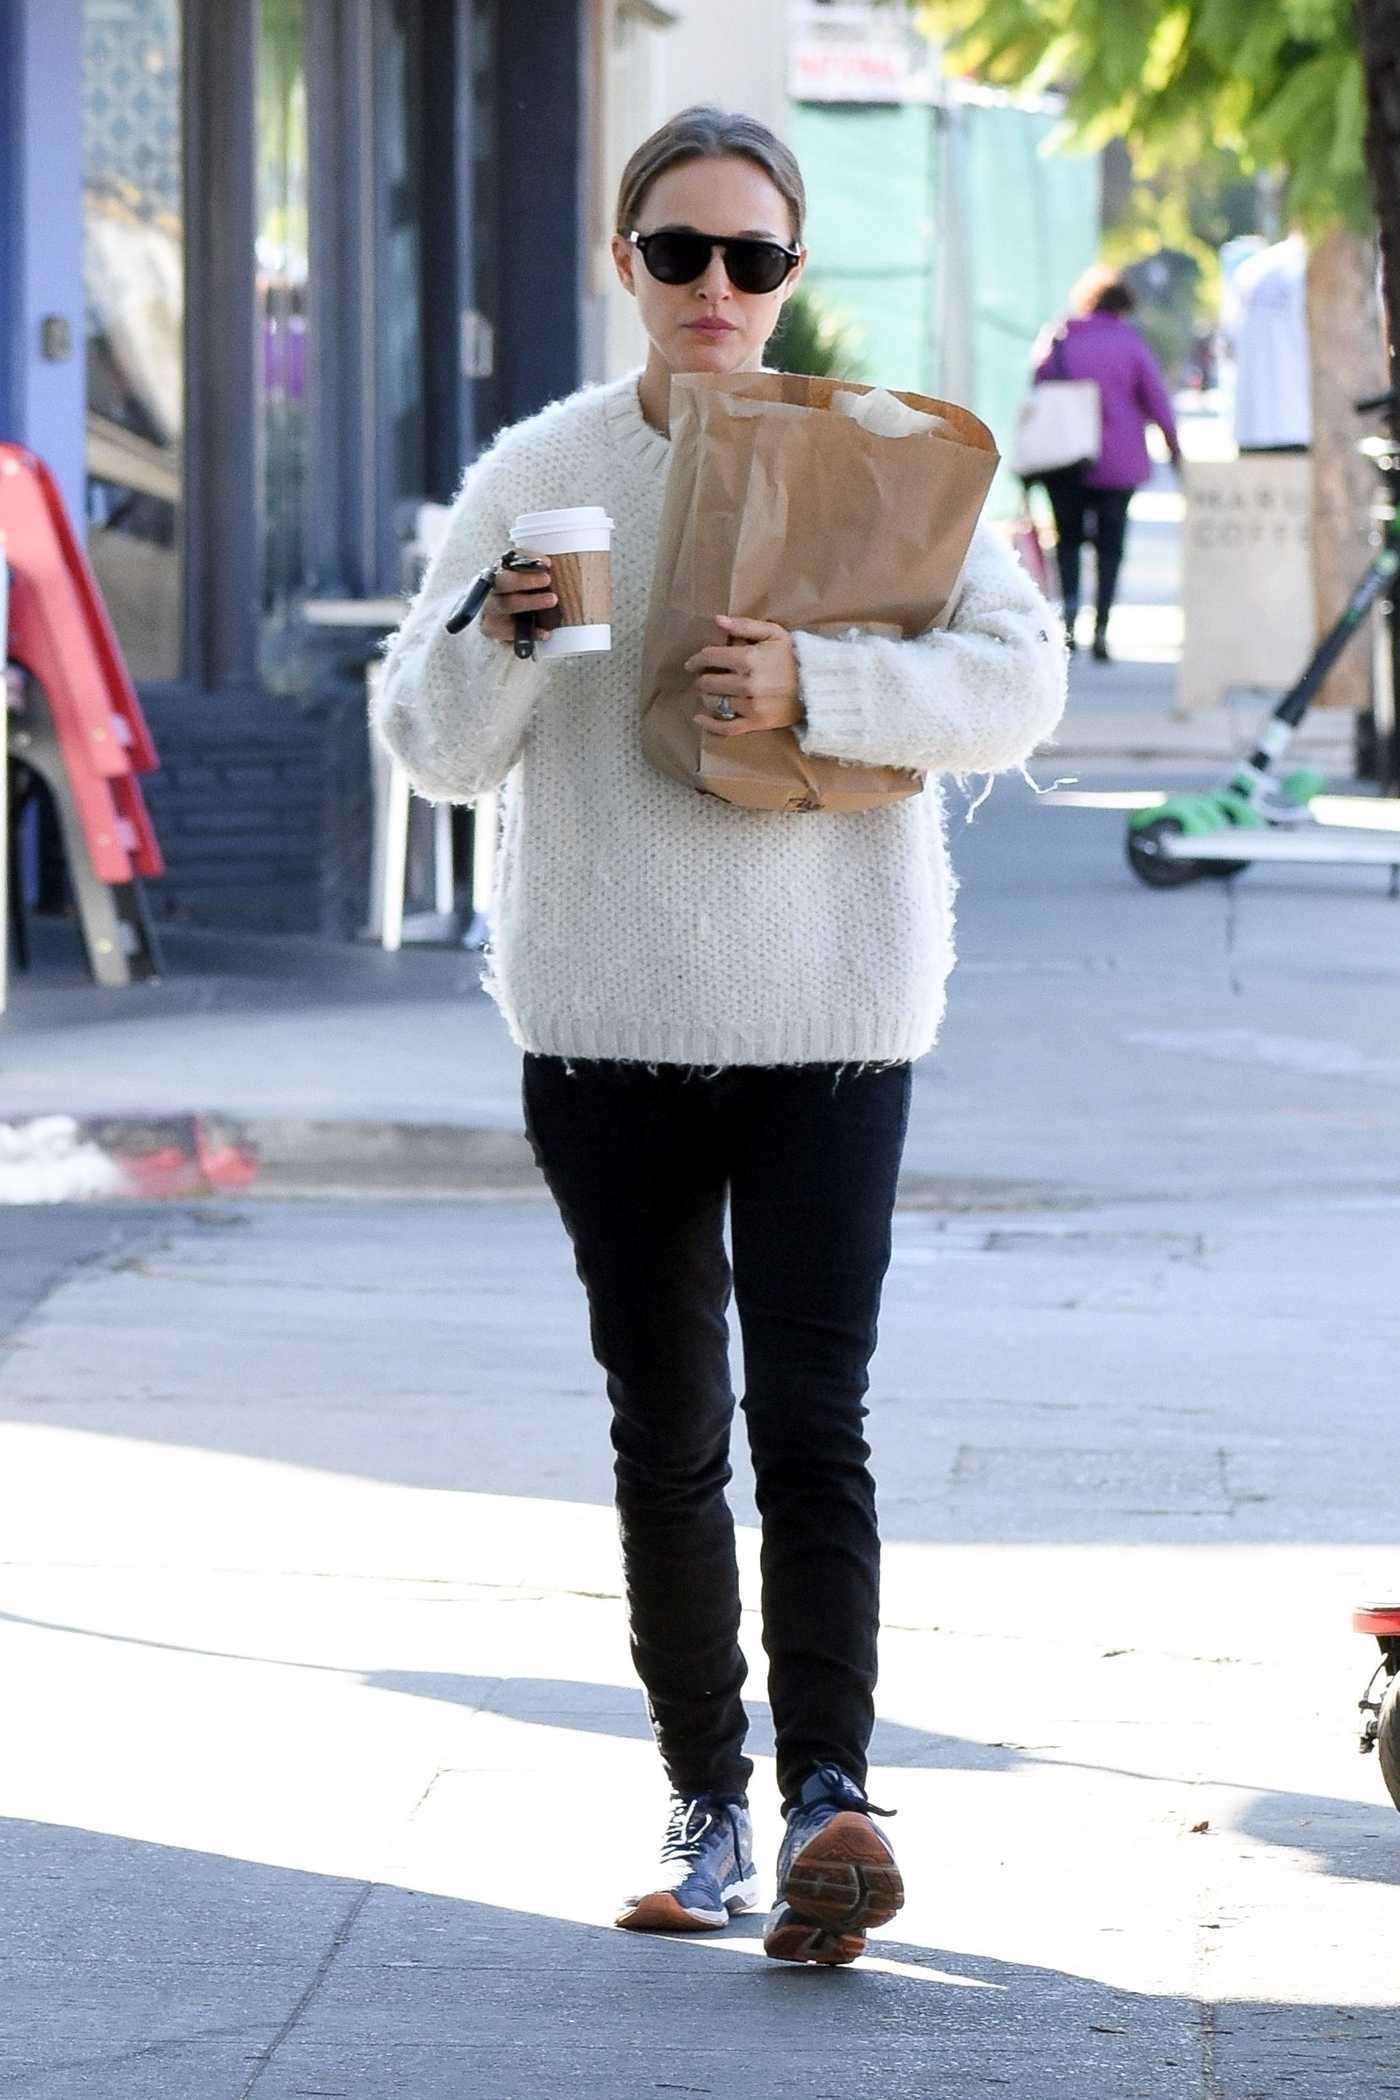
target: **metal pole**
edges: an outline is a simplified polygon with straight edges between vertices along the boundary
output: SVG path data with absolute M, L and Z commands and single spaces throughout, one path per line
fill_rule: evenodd
M 407 773 L 396 760 L 390 759 L 384 817 L 384 841 L 383 885 L 380 904 L 381 945 L 386 951 L 397 952 L 402 942 L 407 872 L 410 802 L 410 790 Z
M 498 796 L 493 793 L 480 796 L 472 807 L 471 917 L 462 945 L 474 949 L 484 948 L 490 936 L 490 925 L 494 894 L 498 831 Z
M 437 915 L 450 918 L 455 906 L 455 877 L 451 806 L 441 802 L 433 808 L 433 842 L 434 906 Z
M 1384 660 L 1380 666 L 1375 698 L 1377 742 L 1377 778 L 1380 791 L 1387 795 L 1400 794 L 1400 576 L 1392 582 L 1385 606 L 1382 627 L 1384 641 L 1380 653 Z M 1393 426 L 1400 432 L 1400 416 Z

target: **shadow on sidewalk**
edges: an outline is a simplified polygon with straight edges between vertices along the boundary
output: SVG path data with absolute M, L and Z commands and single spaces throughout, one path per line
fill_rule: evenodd
M 116 1634 L 0 1610 L 0 1624 L 44 1630 L 111 1645 L 341 1678 L 390 1695 L 442 1702 L 511 1721 L 627 1741 L 653 1740 L 640 1687 L 534 1677 L 491 1677 L 385 1669 L 366 1671 L 326 1664 L 221 1651 Z M 1387 1804 L 1264 1788 L 1211 1773 L 1198 1783 L 1249 1794 L 1249 1806 L 1231 1818 L 1230 1828 L 1261 1843 L 1302 1852 L 1333 1878 L 1400 1887 L 1400 1831 Z M 1088 1772 L 1153 1785 L 1179 1786 L 1174 1775 L 1038 1752 L 1009 1741 L 986 1742 L 929 1730 L 878 1716 L 869 1754 L 872 1767 L 1011 1774 L 1032 1767 Z M 774 1755 L 773 1716 L 768 1701 L 745 1694 L 749 1725 L 745 1748 L 760 1759 Z
M 1339 1797 L 1281 1791 L 1213 1774 L 1198 1783 L 1246 1792 L 1252 1797 L 1243 1812 L 1231 1816 L 1228 1828 L 1261 1843 L 1303 1852 L 1323 1871 L 1337 1879 L 1400 1887 L 1400 1826 L 1388 1804 L 1378 1797 L 1374 1806 Z M 511 1720 L 632 1740 L 651 1741 L 652 1732 L 639 1689 L 536 1678 L 480 1678 L 444 1673 L 373 1671 L 359 1678 L 367 1688 L 448 1702 Z M 1039 1753 L 1008 1741 L 987 1742 L 930 1731 L 878 1716 L 870 1749 L 871 1767 L 1009 1774 L 1033 1767 L 1083 1772 L 1178 1788 L 1181 1782 L 1171 1774 Z M 745 1748 L 760 1758 L 774 1755 L 773 1717 L 767 1701 L 744 1695 L 750 1726 Z
M 7 1923 L 0 2084 L 25 2100 L 170 2100 L 287 2100 L 314 2092 L 374 2100 L 564 2100 L 564 2095 L 649 2100 L 657 2093 L 718 2094 L 746 2087 L 771 2100 L 821 2100 L 878 2088 L 883 2100 L 925 2100 L 934 2088 L 954 2099 L 1009 2088 L 1041 2100 L 1199 2100 L 1199 2094 L 1273 2091 L 1284 2078 L 1321 2093 L 1360 2090 L 1400 2056 L 1400 2012 L 1264 2002 L 1210 2004 L 1113 1987 L 1091 1976 L 882 1936 L 869 1963 L 838 1972 L 788 1968 L 761 1959 L 755 1917 L 720 1935 L 647 1938 L 552 1916 L 42 1822 L 0 1821 Z

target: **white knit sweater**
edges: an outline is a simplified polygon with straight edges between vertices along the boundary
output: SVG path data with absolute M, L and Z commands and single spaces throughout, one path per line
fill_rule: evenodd
M 423 796 L 465 802 L 505 785 L 490 986 L 519 1045 L 555 1056 L 712 1066 L 903 1061 L 923 1054 L 935 1041 L 953 960 L 952 891 L 937 776 L 988 773 L 1018 765 L 1054 727 L 1064 706 L 1065 648 L 1044 602 L 996 534 L 978 530 L 951 625 L 909 642 L 796 636 L 806 749 L 843 760 L 924 769 L 931 777 L 924 793 L 867 813 L 746 812 L 663 777 L 644 758 L 639 741 L 640 663 L 669 443 L 643 421 L 635 376 L 583 391 L 505 432 L 468 472 L 444 543 L 388 653 L 374 721 Z M 516 513 L 583 503 L 604 505 L 615 522 L 613 652 L 554 663 L 522 662 L 475 627 L 454 638 L 443 620 L 475 573 L 503 551 Z

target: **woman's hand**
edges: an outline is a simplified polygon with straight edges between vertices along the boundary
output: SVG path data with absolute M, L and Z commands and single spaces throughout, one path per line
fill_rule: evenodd
M 551 589 L 548 557 L 533 557 L 541 566 L 534 569 L 496 567 L 494 586 L 481 614 L 481 629 L 493 641 L 509 644 L 514 642 L 513 618 L 520 614 L 547 610 L 558 602 Z
M 694 674 L 704 710 L 693 719 L 713 734 L 725 736 L 796 726 L 805 718 L 800 698 L 798 660 L 790 632 L 777 623 L 719 615 L 716 622 L 728 638 L 724 644 L 707 646 L 688 659 L 684 668 Z

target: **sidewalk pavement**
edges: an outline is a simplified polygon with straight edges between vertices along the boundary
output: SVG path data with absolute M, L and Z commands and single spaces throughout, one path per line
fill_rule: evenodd
M 78 1195 L 184 1195 L 249 1187 L 259 1193 L 530 1191 L 538 1186 L 519 1121 L 518 1058 L 495 1011 L 479 990 L 480 958 L 460 949 L 407 949 L 394 956 L 361 944 L 168 930 L 164 982 L 104 992 L 86 982 L 72 926 L 41 924 L 35 972 L 12 977 L 10 1009 L 0 1020 L 0 1202 Z M 1002 880 L 1018 881 L 1049 850 L 1077 898 L 1101 891 L 1105 941 L 1096 967 L 1116 972 L 1151 966 L 1161 992 L 1183 927 L 1225 955 L 1258 910 L 1261 930 L 1308 917 L 1325 952 L 1388 968 L 1389 917 L 1353 911 L 1345 900 L 1358 889 L 1370 899 L 1383 879 L 1324 871 L 1251 873 L 1236 894 L 1279 899 L 1269 911 L 1214 883 L 1168 899 L 1139 892 L 1121 863 L 1121 819 L 1042 809 L 1019 782 L 1002 782 L 970 831 L 954 823 L 965 970 L 998 970 L 1025 946 L 1024 914 L 1007 915 Z M 1070 709 L 1055 745 L 1032 768 L 1043 784 L 1067 775 L 1104 787 L 1209 783 L 1249 747 L 1266 702 L 1242 695 L 1207 721 L 1177 722 L 1172 709 L 1181 502 L 1165 487 L 1140 497 L 1109 666 L 1074 660 Z M 907 1179 L 910 1197 L 986 1198 L 985 1169 L 971 1150 L 955 1165 L 934 1093 L 951 1063 L 943 1051 L 916 1108 Z M 1341 778 L 1351 770 L 1351 719 L 1320 713 L 1309 726 L 1299 753 Z M 1073 1200 L 1062 1172 L 1031 1177 L 1008 1161 L 998 1184 L 1008 1202 L 1044 1180 L 1056 1200 Z M 1307 998 L 1291 1003 L 1274 989 L 1256 1023 L 1286 1032 L 1310 1019 Z M 1045 923 L 1035 966 L 1069 967 L 1055 924 Z
M 873 1797 L 890 1807 L 911 1901 L 855 1971 L 796 1973 L 762 1960 L 757 1918 L 710 1938 L 641 1940 L 608 1926 L 659 1834 L 665 1795 L 626 1649 L 602 1389 L 568 1245 L 551 1204 L 526 1197 L 514 1054 L 468 956 L 175 935 L 165 984 L 101 995 L 54 954 L 0 1026 L 6 1113 L 216 1110 L 335 1148 L 273 1157 L 255 1183 L 303 1198 L 0 1209 L 0 1623 L 9 1727 L 0 1831 L 0 2088 L 30 2100 L 622 2100 L 749 2091 L 759 2100 L 986 2100 L 1330 2100 L 1396 2083 L 1395 1923 L 1400 1825 L 1356 1739 L 1356 1706 L 1376 1651 L 1349 1631 L 1352 1605 L 1397 1583 L 1394 1235 L 1400 1211 L 1400 913 L 1379 870 L 1257 868 L 1237 882 L 1150 893 L 1124 868 L 1121 814 L 1048 806 L 1013 778 L 954 834 L 962 949 L 943 1041 L 920 1071 L 871 1402 L 886 1557 Z M 735 1486 L 765 1896 L 779 1833 L 760 1655 L 754 1491 L 737 1436 Z M 1116 787 L 1219 770 L 1122 748 L 1061 767 Z M 1167 674 L 1075 665 L 1078 708 Z M 353 1183 L 356 1201 L 312 1200 L 305 1191 Z M 382 1166 L 379 1201 L 351 1137 Z
M 545 1203 L 179 1204 L 0 1213 L 5 1336 L 0 1401 L 0 1639 L 8 1715 L 0 1822 L 0 2089 L 20 2100 L 622 2100 L 751 2093 L 758 2099 L 1327 2100 L 1388 2089 L 1400 2051 L 1393 1969 L 1400 1824 L 1357 1740 L 1356 1707 L 1376 1650 L 1349 1630 L 1352 1605 L 1396 1579 L 1393 1246 L 1397 1203 L 1314 1186 L 1303 1199 L 1112 1201 L 1069 1215 L 898 1217 L 870 1422 L 886 1543 L 872 1797 L 888 1808 L 910 1901 L 852 1971 L 790 1971 L 761 1959 L 759 1916 L 713 1936 L 641 1938 L 610 1929 L 610 1912 L 655 1862 L 665 1791 L 626 1648 L 603 1398 L 565 1235 Z M 759 1871 L 768 1901 L 779 1829 L 758 1623 L 758 1541 L 751 1475 L 735 1448 Z M 1062 1126 L 1070 1073 L 1060 1060 L 1020 1100 L 1016 1127 Z M 1054 979 L 1019 982 L 1024 1061 Z

